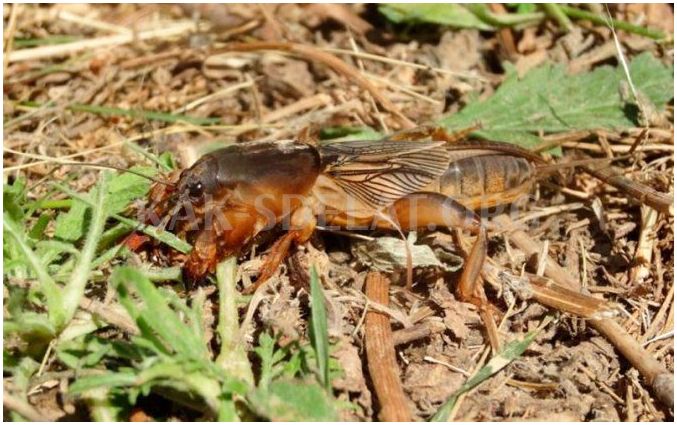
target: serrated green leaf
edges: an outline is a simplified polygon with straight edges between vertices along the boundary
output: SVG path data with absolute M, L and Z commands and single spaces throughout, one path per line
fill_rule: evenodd
M 195 335 L 192 331 L 169 306 L 167 298 L 154 286 L 150 280 L 139 271 L 129 267 L 122 267 L 115 270 L 111 277 L 111 283 L 117 289 L 121 304 L 126 308 L 129 314 L 136 322 L 145 337 L 149 338 L 155 334 L 159 336 L 167 346 L 176 353 L 192 358 L 208 358 L 208 353 L 199 335 Z M 138 305 L 133 302 L 129 296 L 129 292 L 135 292 L 142 302 Z
M 421 3 L 407 4 L 401 4 L 386 4 L 379 6 L 379 12 L 386 16 L 389 20 L 395 23 L 410 23 L 414 24 L 425 23 L 444 25 L 456 28 L 474 28 L 482 30 L 492 30 L 495 28 L 483 21 L 462 5 L 458 4 L 425 4 Z
M 622 129 L 637 125 L 637 116 L 628 116 L 626 106 L 619 90 L 625 77 L 622 69 L 604 66 L 587 73 L 569 76 L 563 66 L 546 65 L 531 71 L 520 80 L 514 71 L 489 99 L 472 103 L 459 112 L 443 119 L 439 122 L 451 131 L 468 128 L 478 123 L 483 127 L 476 135 L 491 140 L 511 142 L 528 148 L 538 142 L 537 133 L 555 133 L 576 130 L 609 129 Z M 635 58 L 630 64 L 629 69 L 636 88 L 648 98 L 657 110 L 663 110 L 673 93 L 673 68 L 665 66 L 648 52 Z
M 272 379 L 272 370 L 274 363 L 273 357 L 275 352 L 275 340 L 270 335 L 263 331 L 259 337 L 258 347 L 254 348 L 254 352 L 257 354 L 261 361 L 260 376 L 258 386 L 263 389 L 267 388 Z
M 327 394 L 322 387 L 314 383 L 307 383 L 296 380 L 283 380 L 273 382 L 266 390 L 258 389 L 252 392 L 248 397 L 251 407 L 261 416 L 272 421 L 299 421 L 310 422 L 321 421 L 325 422 L 336 421 L 337 417 L 335 410 Z
M 24 228 L 20 225 L 6 212 L 3 215 L 3 231 L 6 232 L 5 245 L 12 239 L 14 249 L 21 254 L 40 281 L 40 290 L 43 295 L 48 306 L 48 314 L 51 322 L 57 329 L 66 323 L 64 323 L 66 313 L 63 304 L 63 299 L 61 288 L 57 285 L 45 266 L 34 250 L 30 246 L 28 238 L 24 232 Z

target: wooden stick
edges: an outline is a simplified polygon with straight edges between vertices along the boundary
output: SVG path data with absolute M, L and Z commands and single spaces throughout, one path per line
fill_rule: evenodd
M 395 346 L 402 345 L 421 339 L 426 338 L 434 334 L 443 332 L 446 328 L 446 326 L 439 322 L 425 322 L 416 324 L 409 328 L 404 328 L 393 332 L 393 343 Z
M 634 266 L 630 269 L 629 278 L 630 285 L 634 287 L 644 282 L 644 280 L 650 276 L 650 267 L 656 240 L 656 236 L 655 229 L 658 216 L 658 212 L 648 205 L 643 205 L 640 207 L 641 223 L 639 238 L 634 256 Z M 669 206 L 672 208 L 672 201 Z
M 672 407 L 674 403 L 674 376 L 633 338 L 625 329 L 611 318 L 589 320 L 593 328 L 608 339 L 616 348 L 642 375 L 657 397 L 665 406 Z M 562 285 L 566 286 L 573 290 L 580 290 L 580 284 L 573 276 L 548 256 L 546 260 L 545 275 Z M 524 231 L 518 230 L 510 233 L 508 239 L 528 256 L 539 253 L 541 244 L 533 240 Z M 506 215 L 500 215 L 492 221 L 498 225 L 507 228 L 511 222 L 510 218 Z
M 393 421 L 402 422 L 413 420 L 408 408 L 408 401 L 404 393 L 399 376 L 399 368 L 397 363 L 389 317 L 381 312 L 369 311 L 366 316 L 365 323 L 365 341 L 369 371 L 381 409 L 378 417 L 384 421 Z M 368 273 L 366 280 L 366 294 L 369 300 L 376 303 L 387 305 L 389 301 L 389 280 L 376 271 Z
M 613 167 L 599 167 L 585 166 L 581 168 L 586 172 L 606 183 L 622 191 L 629 196 L 641 203 L 647 205 L 656 210 L 670 216 L 674 215 L 673 207 L 674 201 L 674 195 L 659 192 L 648 186 L 624 177 L 619 170 Z

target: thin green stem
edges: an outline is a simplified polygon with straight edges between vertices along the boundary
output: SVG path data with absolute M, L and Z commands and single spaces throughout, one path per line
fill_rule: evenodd
M 657 40 L 661 40 L 666 38 L 666 36 L 662 31 L 648 28 L 632 24 L 628 22 L 600 16 L 593 13 L 566 5 L 559 5 L 560 9 L 570 18 L 587 20 L 597 25 L 607 26 L 610 23 L 617 29 L 651 38 Z
M 573 25 L 571 21 L 568 17 L 563 11 L 560 5 L 553 3 L 545 3 L 541 5 L 541 6 L 547 15 L 556 21 L 563 31 L 568 32 L 572 29 Z
M 42 199 L 44 200 L 39 200 L 32 203 L 27 207 L 30 209 L 69 209 L 72 205 L 72 200 L 70 199 L 53 200 L 47 199 Z
M 496 14 L 491 12 L 485 4 L 468 4 L 464 6 L 473 12 L 477 16 L 485 22 L 496 27 L 511 27 L 532 24 L 541 22 L 546 15 L 540 12 L 515 14 L 517 13 Z
M 142 270 L 143 274 L 150 280 L 154 282 L 181 281 L 182 277 L 182 272 L 181 267 L 175 266 L 176 267 L 156 268 L 150 268 Z
M 174 114 L 152 111 L 125 109 L 113 107 L 108 107 L 95 105 L 77 104 L 72 104 L 67 108 L 73 111 L 80 112 L 87 112 L 106 116 L 110 115 L 115 116 L 125 116 L 139 119 L 160 121 L 172 123 L 181 122 L 181 121 L 196 125 L 208 125 L 221 123 L 219 118 L 202 118 L 194 117 L 178 114 Z

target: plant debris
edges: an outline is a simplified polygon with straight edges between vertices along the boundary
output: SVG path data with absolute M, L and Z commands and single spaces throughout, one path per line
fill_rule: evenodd
M 674 216 L 666 201 L 674 194 L 674 11 L 670 5 L 473 5 L 361 4 L 327 5 L 14 4 L 3 7 L 4 32 L 3 129 L 3 319 L 4 414 L 8 420 L 236 420 L 371 421 L 380 419 L 490 421 L 527 420 L 670 421 L 674 394 Z M 485 272 L 487 298 L 496 309 L 499 350 L 493 353 L 481 318 L 489 314 L 454 297 L 464 251 L 463 238 L 445 231 L 421 232 L 404 241 L 397 234 L 319 230 L 307 245 L 298 248 L 267 283 L 246 296 L 276 235 L 266 233 L 238 256 L 223 261 L 203 286 L 188 288 L 170 255 L 129 249 L 152 240 L 170 246 L 182 256 L 193 248 L 171 232 L 144 224 L 138 212 L 146 199 L 151 182 L 138 174 L 164 180 L 208 151 L 227 144 L 312 136 L 324 140 L 369 139 L 432 123 L 470 132 L 469 137 L 511 142 L 560 156 L 556 163 L 594 157 L 600 164 L 558 171 L 555 177 L 533 185 L 528 202 L 497 212 L 487 237 L 491 265 L 515 281 L 536 276 L 602 305 L 613 305 L 621 314 L 584 319 L 549 309 Z M 622 192 L 627 178 L 651 188 L 649 196 Z M 376 269 L 386 290 L 376 302 L 368 294 Z M 408 258 L 412 261 L 414 286 L 404 287 Z

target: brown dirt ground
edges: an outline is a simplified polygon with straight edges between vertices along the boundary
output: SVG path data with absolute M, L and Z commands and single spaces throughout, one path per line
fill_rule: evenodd
M 184 165 L 194 160 L 203 145 L 228 140 L 291 138 L 306 126 L 365 125 L 387 132 L 401 127 L 393 115 L 375 107 L 374 99 L 344 77 L 317 63 L 272 52 L 235 54 L 219 58 L 206 58 L 206 49 L 226 40 L 281 39 L 327 48 L 363 51 L 403 62 L 388 63 L 342 54 L 341 59 L 359 68 L 413 122 L 423 124 L 460 109 L 473 91 L 488 96 L 504 78 L 498 63 L 507 59 L 506 47 L 496 35 L 470 30 L 451 31 L 424 25 L 399 36 L 371 6 L 337 7 L 317 5 L 243 6 L 79 5 L 4 7 L 5 30 L 22 39 L 62 35 L 94 39 L 130 29 L 173 28 L 191 18 L 203 16 L 192 29 L 177 36 L 162 36 L 106 48 L 81 50 L 67 57 L 49 57 L 5 64 L 4 95 L 4 147 L 52 157 L 82 154 L 74 160 L 107 163 L 127 168 L 143 159 L 119 141 L 132 137 L 151 152 L 174 151 Z M 673 330 L 673 219 L 661 215 L 651 229 L 651 259 L 643 279 L 630 279 L 641 226 L 640 207 L 585 174 L 568 177 L 566 193 L 543 184 L 534 189 L 535 201 L 522 209 L 522 217 L 558 205 L 565 210 L 526 222 L 529 236 L 549 241 L 549 253 L 586 285 L 589 292 L 619 303 L 628 314 L 619 316 L 620 323 L 636 340 L 647 341 Z M 581 320 L 565 315 L 543 332 L 521 358 L 465 396 L 453 417 L 457 420 L 667 420 L 673 415 L 656 401 L 636 372 L 611 344 Z M 463 375 L 476 369 L 487 343 L 479 315 L 473 306 L 455 301 L 453 289 L 454 276 L 444 278 L 425 276 L 411 294 L 394 285 L 389 306 L 416 326 L 428 326 L 434 334 L 396 347 L 401 379 L 415 420 L 427 419 L 467 378 Z M 351 238 L 318 232 L 312 243 L 294 255 L 301 268 L 310 260 L 319 265 L 329 301 L 329 331 L 345 375 L 333 384 L 338 397 L 354 402 L 359 407 L 343 419 L 375 420 L 379 409 L 367 371 L 364 349 L 364 270 L 350 253 Z M 546 61 L 574 64 L 578 73 L 600 64 L 615 64 L 614 50 L 609 51 L 610 30 L 582 25 L 564 37 L 550 24 L 511 33 L 516 47 L 511 56 L 521 74 Z M 252 334 L 263 328 L 274 329 L 289 340 L 306 337 L 307 299 L 289 280 L 296 281 L 290 264 L 273 281 L 248 328 Z M 189 115 L 220 118 L 229 125 L 209 132 L 181 125 L 68 111 L 64 106 L 73 103 L 173 112 L 189 105 Z M 661 191 L 673 191 L 673 152 L 661 150 L 641 152 L 634 160 L 619 163 L 641 181 Z M 538 325 L 548 310 L 532 301 L 516 301 L 499 329 L 504 340 L 515 339 Z M 47 178 L 76 177 L 71 184 L 82 190 L 95 182 L 96 171 L 47 164 L 4 173 L 6 178 L 25 175 L 33 185 Z M 620 17 L 672 29 L 672 8 L 665 6 L 618 6 L 612 12 Z M 592 153 L 611 145 L 633 143 L 638 128 L 623 133 L 593 132 L 585 135 Z M 527 259 L 507 249 L 503 237 L 492 238 L 489 253 L 497 263 L 518 272 Z M 671 63 L 672 53 L 641 37 L 620 33 L 620 38 L 630 55 L 647 49 Z M 675 362 L 672 337 L 648 343 L 646 349 L 671 371 Z M 672 146 L 672 107 L 650 133 L 648 144 Z M 54 102 L 19 122 L 7 122 L 23 114 L 17 101 Z M 32 399 L 44 408 L 73 414 L 75 407 L 53 402 L 58 386 L 48 396 Z M 488 296 L 505 313 L 513 298 L 490 287 Z M 31 159 L 4 153 L 4 167 L 26 165 Z M 247 257 L 241 271 L 254 275 L 262 257 Z M 452 246 L 446 234 L 433 234 L 426 239 L 439 247 Z M 601 200 L 606 232 L 590 206 L 597 197 Z M 239 83 L 243 86 L 204 102 L 204 97 Z M 15 28 L 8 28 L 12 9 L 18 9 Z M 415 69 L 406 63 L 426 64 L 430 69 Z M 38 184 L 31 195 L 38 196 L 46 189 Z M 455 74 L 436 72 L 438 68 L 455 70 Z M 403 324 L 393 319 L 393 329 L 400 330 Z M 582 208 L 565 209 L 578 201 Z

